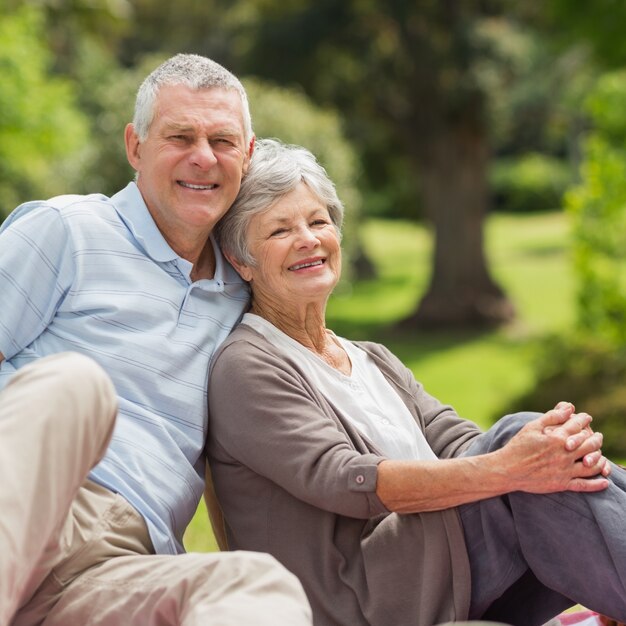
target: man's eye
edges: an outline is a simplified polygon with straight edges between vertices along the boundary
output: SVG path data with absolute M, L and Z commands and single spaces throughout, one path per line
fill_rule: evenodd
M 234 145 L 233 141 L 227 138 L 219 137 L 221 138 L 216 138 L 211 140 L 211 144 L 223 147 L 229 147 Z

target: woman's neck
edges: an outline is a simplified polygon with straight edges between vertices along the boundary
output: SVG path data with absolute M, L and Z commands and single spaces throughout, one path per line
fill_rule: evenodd
M 303 305 L 290 307 L 277 307 L 268 302 L 262 302 L 253 297 L 250 312 L 263 318 L 271 323 L 283 332 L 306 347 L 320 354 L 325 351 L 328 341 L 328 336 L 325 324 L 325 304 L 311 303 Z
M 331 332 L 326 329 L 325 322 L 325 302 L 291 307 L 291 309 L 279 308 L 266 302 L 261 302 L 253 296 L 252 304 L 250 312 L 260 316 L 299 343 L 316 354 L 332 367 L 349 376 L 352 370 L 352 366 L 347 353 Z

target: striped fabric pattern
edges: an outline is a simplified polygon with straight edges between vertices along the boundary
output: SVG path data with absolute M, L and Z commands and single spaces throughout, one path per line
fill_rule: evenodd
M 210 357 L 242 316 L 249 297 L 248 288 L 216 249 L 217 267 L 213 280 L 190 281 L 191 264 L 174 253 L 155 225 L 136 185 L 132 183 L 110 199 L 101 195 L 57 197 L 47 201 L 26 203 L 17 208 L 0 228 L 0 350 L 7 359 L 0 364 L 0 390 L 16 370 L 39 357 L 70 350 L 86 354 L 99 362 L 112 378 L 118 392 L 120 407 L 115 433 L 106 456 L 90 475 L 93 480 L 123 495 L 145 518 L 157 553 L 181 553 L 183 533 L 195 510 L 203 489 L 204 461 L 202 452 L 207 425 L 206 380 Z

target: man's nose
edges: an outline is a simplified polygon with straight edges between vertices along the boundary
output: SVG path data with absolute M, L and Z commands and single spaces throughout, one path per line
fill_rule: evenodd
M 191 163 L 203 169 L 207 169 L 212 166 L 218 161 L 214 153 L 213 149 L 208 141 L 205 140 L 195 143 L 192 150 L 191 159 Z

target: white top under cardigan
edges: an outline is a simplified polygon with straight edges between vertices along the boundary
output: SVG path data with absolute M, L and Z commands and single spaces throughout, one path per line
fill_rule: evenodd
M 264 319 L 254 314 L 245 313 L 242 322 L 259 332 L 270 342 L 291 352 L 297 351 L 302 357 L 302 364 L 309 376 L 309 381 L 317 387 L 320 392 L 345 414 L 360 431 L 379 447 L 382 453 L 390 459 L 405 460 L 436 460 L 437 458 L 405 405 L 374 363 L 365 352 L 341 337 L 336 338 L 346 351 L 352 364 L 351 375 L 346 375 L 332 367 L 317 355 Z

